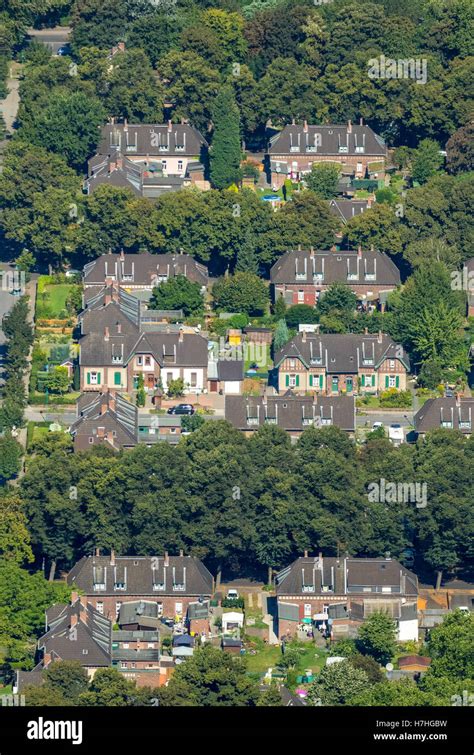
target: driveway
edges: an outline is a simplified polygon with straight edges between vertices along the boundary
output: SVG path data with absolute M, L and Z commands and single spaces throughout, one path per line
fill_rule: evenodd
M 67 43 L 70 31 L 71 31 L 70 27 L 54 27 L 56 28 L 38 30 L 32 29 L 27 30 L 30 38 L 47 46 L 53 51 L 53 54 L 57 54 L 59 48 L 63 46 Z
M 7 83 L 8 95 L 4 100 L 0 100 L 0 109 L 3 115 L 6 127 L 7 133 L 13 133 L 20 100 L 19 93 L 19 77 L 21 70 L 21 64 L 14 62 L 10 64 L 9 71 L 9 75 L 7 79 Z

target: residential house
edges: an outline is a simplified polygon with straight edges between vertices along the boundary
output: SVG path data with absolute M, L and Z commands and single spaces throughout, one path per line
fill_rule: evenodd
M 299 558 L 276 575 L 276 584 L 278 619 L 278 634 L 280 638 L 296 635 L 299 627 L 316 622 L 324 622 L 331 632 L 337 621 L 347 623 L 347 615 L 359 623 L 376 611 L 384 611 L 398 623 L 399 639 L 418 639 L 418 624 L 416 612 L 418 593 L 418 580 L 416 575 L 390 557 L 382 558 L 323 557 L 321 553 L 316 557 L 309 557 L 306 551 L 304 557 Z M 330 617 L 335 607 L 339 609 L 340 619 Z M 410 626 L 403 626 L 400 636 L 400 626 L 407 619 Z
M 173 557 L 167 553 L 160 556 L 145 557 L 135 556 L 116 556 L 113 551 L 109 556 L 94 555 L 81 558 L 68 574 L 67 581 L 70 586 L 80 589 L 97 611 L 115 622 L 126 602 L 135 603 L 141 601 L 157 603 L 159 616 L 185 618 L 189 604 L 201 599 L 210 599 L 213 593 L 213 579 L 211 574 L 199 559 L 181 554 Z
M 270 276 L 275 302 L 281 295 L 287 305 L 304 304 L 314 307 L 317 303 L 320 296 L 332 283 L 344 283 L 356 294 L 359 305 L 365 308 L 379 304 L 383 310 L 389 293 L 400 285 L 400 273 L 393 261 L 384 253 L 372 250 L 359 250 L 339 251 L 334 246 L 334 250 L 326 251 L 304 250 L 299 249 L 286 252 L 272 266 Z
M 268 151 L 270 166 L 272 188 L 277 189 L 283 186 L 285 180 L 302 181 L 311 170 L 313 165 L 324 163 L 337 164 L 342 175 L 362 179 L 367 175 L 381 181 L 385 174 L 385 165 L 388 153 L 386 145 L 382 138 L 361 121 L 359 125 L 353 125 L 350 120 L 346 125 L 327 124 L 323 125 L 308 125 L 306 121 L 301 125 L 294 123 L 287 125 L 270 140 Z
M 138 423 L 138 411 L 136 407 L 115 391 L 110 390 L 102 392 L 84 392 L 79 398 L 76 405 L 77 418 L 69 428 L 74 441 L 74 448 L 75 452 L 86 450 L 93 445 L 104 444 L 116 450 L 134 447 L 138 441 L 137 429 Z
M 326 396 L 376 394 L 387 389 L 406 390 L 410 364 L 408 356 L 403 347 L 396 344 L 387 334 L 322 334 L 303 331 L 295 336 L 276 353 L 274 361 L 278 374 L 278 390 L 282 392 L 291 389 L 296 392 L 321 394 Z
M 112 302 L 100 310 L 91 310 L 84 316 L 83 325 L 87 330 L 80 340 L 80 386 L 82 391 L 109 389 L 130 392 L 139 386 L 139 375 L 143 376 L 145 390 L 152 391 L 159 386 L 166 392 L 171 381 L 180 378 L 184 381 L 186 394 L 198 394 L 207 389 L 207 376 L 208 356 L 207 339 L 198 333 L 186 328 L 173 329 L 169 326 L 142 332 L 140 327 L 120 314 L 117 305 Z
M 41 660 L 32 672 L 22 672 L 17 677 L 17 685 L 18 691 L 32 683 L 38 685 L 44 682 L 42 671 L 57 661 L 78 661 L 86 672 L 88 677 L 92 678 L 98 669 L 110 667 L 111 663 L 112 625 L 111 621 L 100 613 L 84 596 L 79 597 L 78 592 L 72 592 L 70 604 L 55 604 L 45 612 L 46 632 L 39 638 L 37 646 L 42 655 Z
M 96 294 L 101 292 L 104 287 L 115 285 L 130 292 L 150 291 L 155 287 L 173 277 L 180 275 L 200 284 L 201 290 L 205 290 L 208 284 L 208 272 L 206 267 L 187 254 L 152 254 L 148 253 L 134 254 L 125 254 L 122 250 L 121 254 L 104 254 L 84 266 L 83 281 L 86 297 L 90 298 L 89 288 Z
M 211 188 L 204 177 L 204 168 L 201 159 L 208 146 L 202 135 L 187 123 L 173 124 L 169 120 L 167 124 L 128 124 L 125 120 L 124 124 L 110 123 L 103 127 L 101 140 L 96 155 L 88 161 L 88 177 L 84 184 L 85 193 L 91 193 L 100 185 L 104 184 L 129 189 L 136 195 L 152 198 L 193 185 L 203 189 Z
M 296 438 L 309 426 L 320 427 L 335 426 L 353 434 L 355 430 L 355 398 L 348 396 L 298 396 L 289 390 L 282 396 L 225 396 L 225 417 L 233 426 L 249 435 L 265 425 L 275 425 L 287 431 L 292 438 Z
M 454 397 L 450 398 L 445 397 L 443 398 L 432 398 L 427 400 L 414 416 L 414 423 L 415 431 L 421 435 L 439 428 L 451 429 L 459 431 L 466 435 L 470 435 L 473 429 L 474 411 L 474 398 L 470 398 Z

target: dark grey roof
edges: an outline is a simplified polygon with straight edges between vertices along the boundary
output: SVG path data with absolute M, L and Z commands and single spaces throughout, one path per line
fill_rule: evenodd
M 38 644 L 39 649 L 51 654 L 54 659 L 79 661 L 85 667 L 110 666 L 112 623 L 90 604 L 84 605 L 78 597 L 74 603 L 64 607 L 49 625 L 49 630 L 39 639 Z
M 165 566 L 165 556 L 143 557 L 136 556 L 116 557 L 114 566 L 110 556 L 84 556 L 69 573 L 67 580 L 69 585 L 79 587 L 84 593 L 98 595 L 132 596 L 143 595 L 159 600 L 161 595 L 172 595 L 176 598 L 180 595 L 211 596 L 213 587 L 213 580 L 211 574 L 200 560 L 191 556 L 168 556 L 168 566 Z M 104 589 L 95 589 L 94 584 L 106 585 Z M 125 584 L 125 588 L 115 586 L 120 583 Z
M 120 332 L 117 324 L 104 325 L 103 314 L 113 305 L 109 304 L 104 310 L 91 310 L 85 319 L 88 332 L 80 339 L 80 366 L 124 366 L 137 354 L 151 354 L 161 366 L 206 367 L 208 362 L 208 351 L 207 340 L 200 334 L 180 331 L 166 326 L 162 329 L 157 326 L 140 334 L 139 328 L 129 321 L 126 325 L 122 322 Z M 114 314 L 112 319 L 117 319 Z
M 87 437 L 95 437 L 98 441 L 102 438 L 104 443 L 109 443 L 116 448 L 137 444 L 138 422 L 138 409 L 119 393 L 111 392 L 84 392 L 79 398 L 77 404 L 78 419 L 70 426 L 70 431 L 74 438 Z
M 442 427 L 457 430 L 465 434 L 471 434 L 473 428 L 474 412 L 474 398 L 453 398 L 432 398 L 427 400 L 415 415 L 414 420 L 415 430 L 419 433 L 424 433 Z
M 309 596 L 327 593 L 340 594 L 363 594 L 367 597 L 377 595 L 386 598 L 390 595 L 418 595 L 418 583 L 417 576 L 401 565 L 398 561 L 388 558 L 350 558 L 321 557 L 300 557 L 276 575 L 277 596 L 305 595 Z M 382 591 L 382 588 L 392 588 L 390 592 Z
M 220 381 L 242 381 L 244 377 L 244 362 L 241 360 L 225 360 L 220 359 L 217 364 L 218 377 Z
M 159 156 L 165 158 L 172 155 L 176 156 L 199 157 L 202 147 L 206 147 L 207 143 L 198 130 L 188 124 L 106 124 L 102 130 L 102 138 L 97 149 L 98 155 L 107 155 L 112 147 L 120 149 L 124 154 L 134 156 Z
M 367 200 L 352 200 L 346 199 L 339 200 L 333 199 L 328 203 L 331 210 L 344 224 L 353 217 L 361 214 L 369 208 L 369 204 Z
M 209 601 L 204 601 L 202 602 L 193 602 L 188 605 L 187 613 L 187 617 L 189 620 L 193 619 L 197 619 L 208 618 L 209 614 Z
M 272 284 L 328 285 L 337 282 L 342 282 L 351 286 L 364 285 L 368 287 L 384 285 L 394 287 L 400 285 L 400 273 L 393 261 L 386 254 L 372 250 L 326 251 L 294 250 L 285 253 L 275 262 L 271 269 L 270 276 Z
M 182 275 L 204 286 L 208 284 L 208 272 L 206 267 L 187 254 L 152 254 L 148 253 L 132 254 L 125 254 L 105 254 L 84 266 L 84 286 L 104 286 L 107 280 L 114 280 L 124 287 L 143 286 L 152 287 L 159 284 L 161 278 L 167 278 Z
M 289 391 L 286 395 L 274 397 L 230 396 L 225 396 L 225 419 L 238 429 L 248 431 L 255 430 L 266 424 L 275 424 L 287 431 L 301 431 L 311 425 L 315 426 L 334 425 L 352 433 L 355 428 L 355 398 L 348 396 L 338 396 L 334 397 L 322 396 L 296 396 Z
M 312 156 L 327 155 L 334 156 L 336 162 L 338 157 L 349 155 L 387 157 L 387 148 L 382 138 L 378 135 L 367 125 L 337 125 L 333 124 L 321 125 L 296 125 L 287 125 L 271 139 L 268 152 L 274 160 L 277 155 L 287 156 L 306 155 Z
M 124 602 L 120 608 L 117 623 L 121 626 L 132 624 L 138 624 L 143 627 L 147 626 L 151 628 L 157 628 L 160 622 L 157 602 L 143 601 Z
M 324 368 L 328 373 L 352 373 L 357 374 L 360 369 L 366 368 L 370 369 L 377 368 L 384 359 L 399 359 L 408 371 L 410 364 L 408 355 L 402 346 L 395 344 L 391 337 L 385 334 L 323 334 L 299 333 L 277 352 L 274 359 L 275 367 L 279 366 L 283 359 L 294 357 L 300 360 L 308 368 L 312 366 Z
M 89 286 L 84 289 L 84 300 L 85 308 L 79 315 L 79 320 L 82 324 L 82 333 L 88 332 L 88 328 L 86 314 L 92 310 L 99 310 L 104 312 L 104 308 L 114 303 L 114 307 L 112 311 L 120 311 L 121 315 L 137 326 L 141 321 L 141 317 L 142 305 L 139 297 L 126 291 L 116 284 L 101 287 L 97 286 Z M 151 292 L 145 292 L 151 296 Z M 137 294 L 142 292 L 136 291 Z
M 16 671 L 16 685 L 18 693 L 22 693 L 25 687 L 30 686 L 41 686 L 45 681 L 43 676 L 42 668 L 38 670 L 26 671 L 20 670 Z
M 139 650 L 133 649 L 119 648 L 112 648 L 112 661 L 115 662 L 125 661 L 134 662 L 153 662 L 158 663 L 160 659 L 160 652 L 159 648 L 140 648 Z
M 159 631 L 153 629 L 151 630 L 146 629 L 136 630 L 113 630 L 112 635 L 112 642 L 135 642 L 139 641 L 150 642 L 160 642 L 160 635 Z

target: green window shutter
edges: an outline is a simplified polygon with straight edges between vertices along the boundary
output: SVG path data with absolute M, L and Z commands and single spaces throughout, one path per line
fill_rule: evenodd
M 91 377 L 90 372 L 87 372 L 87 384 L 90 384 L 91 382 Z
M 375 374 L 372 374 L 372 378 L 371 382 L 372 386 L 375 386 Z
M 121 384 L 121 373 L 119 372 L 115 372 L 114 375 L 114 384 L 118 386 L 122 385 Z
M 324 375 L 320 374 L 319 379 L 319 386 L 322 390 L 323 386 L 323 376 Z
M 385 387 L 388 388 L 389 386 L 389 377 L 387 374 L 385 377 Z
M 361 384 L 363 388 L 365 385 L 365 376 L 364 373 L 361 377 Z
M 399 386 L 399 377 L 397 374 L 396 379 L 396 388 L 400 387 Z
M 314 375 L 310 374 L 309 379 L 309 384 L 311 388 L 313 385 L 313 376 Z
M 300 386 L 299 385 L 299 375 L 296 375 L 296 387 Z
M 288 388 L 289 384 L 289 377 L 288 373 L 285 377 L 285 384 Z
M 101 381 L 101 375 L 99 371 L 97 374 L 97 384 L 99 385 Z

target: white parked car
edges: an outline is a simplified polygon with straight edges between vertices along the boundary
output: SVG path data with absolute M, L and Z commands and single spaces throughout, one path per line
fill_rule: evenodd
M 398 423 L 392 423 L 389 428 L 388 432 L 390 441 L 395 445 L 399 445 L 403 443 L 405 439 L 403 427 Z
M 237 590 L 235 589 L 229 589 L 227 592 L 227 596 L 226 596 L 228 600 L 232 600 L 237 599 L 239 598 L 239 594 Z
M 377 421 L 375 422 L 374 422 L 372 426 L 372 430 L 376 430 L 379 428 L 383 428 L 384 426 L 383 422 Z

